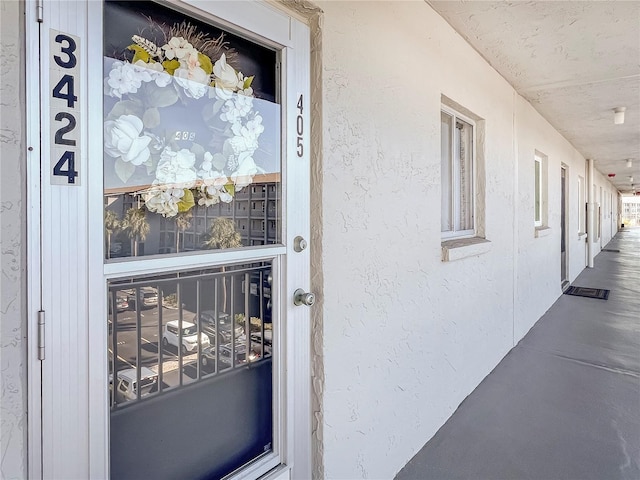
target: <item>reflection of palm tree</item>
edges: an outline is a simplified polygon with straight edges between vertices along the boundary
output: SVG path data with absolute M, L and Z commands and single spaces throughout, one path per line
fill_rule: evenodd
M 179 251 L 180 239 L 180 232 L 182 232 L 183 240 L 184 244 L 184 233 L 186 229 L 190 228 L 193 215 L 191 211 L 186 212 L 178 213 L 175 220 L 176 224 L 176 253 L 180 252 Z
M 107 252 L 106 257 L 110 259 L 110 254 L 111 236 L 121 230 L 122 226 L 120 221 L 117 215 L 114 211 L 110 210 L 106 210 L 104 217 L 104 226 L 106 235 L 107 243 Z
M 204 244 L 205 247 L 211 249 L 217 249 L 238 248 L 242 246 L 241 236 L 239 232 L 237 231 L 235 222 L 228 218 L 218 217 L 213 220 L 208 237 Z M 227 298 L 226 283 L 226 279 L 223 275 L 223 311 L 226 311 L 226 302 Z M 223 265 L 222 272 L 225 272 L 225 268 Z
M 146 214 L 144 209 L 132 207 L 126 211 L 125 217 L 122 223 L 123 230 L 127 231 L 128 236 L 134 242 L 134 256 L 138 256 L 138 241 L 144 241 L 150 230 L 150 226 L 146 220 Z

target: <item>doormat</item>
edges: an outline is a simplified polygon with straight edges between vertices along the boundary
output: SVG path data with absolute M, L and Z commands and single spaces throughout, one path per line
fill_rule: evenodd
M 620 253 L 620 250 L 618 249 L 603 249 L 600 251 L 607 252 Z
M 607 300 L 610 292 L 610 290 L 604 289 L 591 288 L 583 287 L 578 287 L 570 286 L 564 293 L 564 294 L 583 297 L 600 299 Z

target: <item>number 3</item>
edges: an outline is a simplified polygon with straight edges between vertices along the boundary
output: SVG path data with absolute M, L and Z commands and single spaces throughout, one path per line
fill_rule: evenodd
M 60 56 L 55 55 L 54 58 L 56 64 L 63 68 L 71 69 L 75 67 L 77 62 L 75 55 L 73 53 L 77 49 L 76 44 L 74 40 L 68 36 L 63 34 L 58 34 L 55 38 L 56 43 L 62 44 L 61 45 L 60 51 L 67 56 L 68 60 L 64 61 Z M 67 46 L 62 46 L 63 41 L 67 43 Z

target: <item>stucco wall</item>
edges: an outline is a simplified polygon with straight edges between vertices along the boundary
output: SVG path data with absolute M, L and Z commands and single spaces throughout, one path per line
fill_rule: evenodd
M 0 364 L 1 386 L 0 413 L 0 477 L 4 479 L 21 479 L 27 477 L 26 456 L 26 382 L 25 273 L 25 225 L 24 200 L 25 180 L 23 149 L 23 102 L 24 71 L 23 58 L 21 1 L 1 1 L 0 6 L 1 53 L 0 58 L 0 241 L 2 270 L 0 278 Z
M 561 185 L 561 166 L 566 167 L 567 233 L 566 239 L 568 279 L 572 280 L 586 267 L 585 236 L 579 236 L 579 219 L 577 213 L 585 207 L 579 207 L 577 190 L 578 176 L 582 176 L 586 181 L 586 161 L 567 140 L 546 122 L 541 120 L 539 115 L 528 102 L 520 97 L 516 104 L 518 159 L 518 212 L 517 293 L 517 305 L 515 323 L 515 340 L 521 339 L 552 304 L 548 300 L 557 298 L 561 293 L 560 227 Z M 534 155 L 536 151 L 546 156 L 548 173 L 546 210 L 548 219 L 545 226 L 550 229 L 537 237 L 534 223 Z
M 391 478 L 437 430 L 463 400 L 560 295 L 560 164 L 567 166 L 568 226 L 569 278 L 573 280 L 585 266 L 585 239 L 578 236 L 577 174 L 585 175 L 585 159 L 495 72 L 424 2 L 326 2 L 317 2 L 324 12 L 322 36 L 323 129 L 322 190 L 323 231 L 324 445 L 323 465 L 326 478 Z M 440 207 L 440 95 L 444 95 L 485 120 L 485 231 L 492 248 L 485 254 L 452 262 L 441 262 Z M 548 156 L 548 223 L 550 231 L 536 239 L 533 215 L 533 154 L 536 149 Z
M 367 2 L 316 2 L 324 12 L 314 25 L 314 68 L 320 69 L 321 81 L 315 83 L 315 114 L 321 118 L 320 133 L 314 133 L 314 147 L 321 150 L 314 173 L 313 235 L 315 250 L 313 283 L 323 302 L 314 317 L 314 338 L 315 438 L 316 474 L 328 478 L 390 478 L 412 457 L 560 294 L 559 250 L 554 258 L 548 250 L 559 246 L 559 164 L 568 165 L 569 213 L 579 208 L 575 187 L 579 173 L 586 177 L 584 159 L 423 1 Z M 23 105 L 18 90 L 23 83 L 19 1 L 0 2 L 2 41 L 0 92 L 2 283 L 1 360 L 2 386 L 0 438 L 2 478 L 26 478 L 26 385 L 24 211 Z M 492 248 L 482 255 L 446 263 L 441 262 L 440 213 L 440 95 L 446 95 L 485 121 L 485 231 Z M 536 149 L 549 157 L 549 235 L 536 239 L 533 226 L 533 153 Z M 585 265 L 584 239 L 577 238 L 577 216 L 569 215 L 569 279 L 575 278 Z M 603 222 L 603 246 L 616 233 L 608 216 Z M 597 190 L 615 192 L 604 176 L 596 174 Z
M 513 345 L 513 250 L 514 190 L 513 91 L 429 6 L 421 2 L 328 2 L 319 4 L 324 11 L 324 133 L 324 345 L 325 388 L 324 397 L 324 464 L 327 478 L 391 478 L 422 445 Z M 441 262 L 440 207 L 440 114 L 442 93 L 486 120 L 486 237 L 492 242 L 490 253 L 449 263 Z

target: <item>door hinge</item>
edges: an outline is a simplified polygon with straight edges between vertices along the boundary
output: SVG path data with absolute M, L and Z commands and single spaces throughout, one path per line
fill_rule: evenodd
M 43 23 L 43 6 L 44 0 L 36 0 L 37 20 L 39 23 Z
M 38 360 L 45 360 L 45 312 L 41 310 L 42 311 L 38 311 Z

